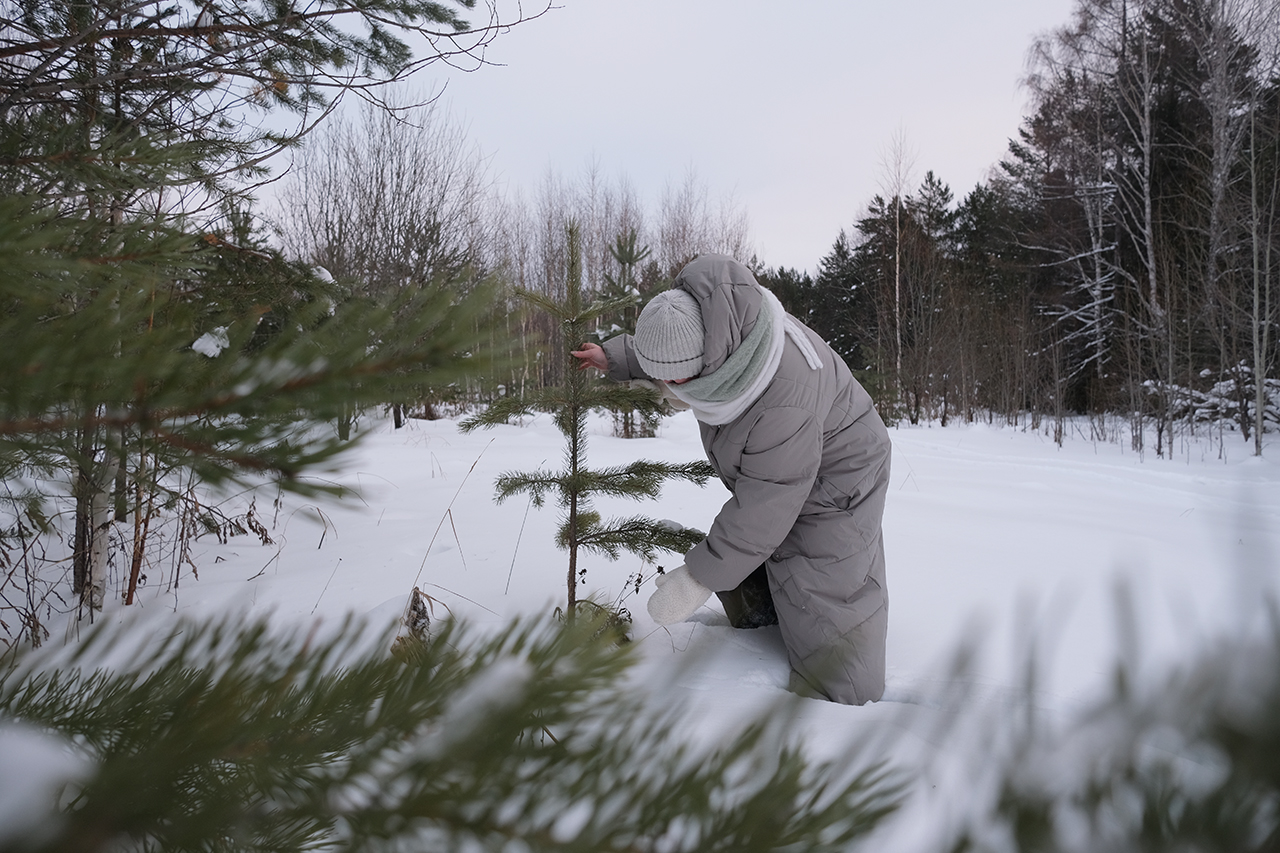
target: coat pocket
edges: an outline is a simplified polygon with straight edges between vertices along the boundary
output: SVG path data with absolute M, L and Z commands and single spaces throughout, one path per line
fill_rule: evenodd
M 810 504 L 814 511 L 832 510 L 842 512 L 849 512 L 854 504 L 854 497 L 841 490 L 832 481 L 820 475 L 815 481 L 809 500 Z

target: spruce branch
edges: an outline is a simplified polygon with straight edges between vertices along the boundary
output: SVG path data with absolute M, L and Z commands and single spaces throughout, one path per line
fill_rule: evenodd
M 625 551 L 640 556 L 649 561 L 653 561 L 659 551 L 684 554 L 705 538 L 705 533 L 692 528 L 683 528 L 676 530 L 646 517 L 636 516 L 623 519 L 613 519 L 606 525 L 602 524 L 579 533 L 577 540 L 579 546 L 605 555 L 615 560 Z
M 496 482 L 496 501 L 501 503 L 514 494 L 529 493 L 535 507 L 542 508 L 546 493 L 553 491 L 562 491 L 563 481 L 561 475 L 547 470 L 529 473 L 503 473 Z
M 480 411 L 466 417 L 458 423 L 459 431 L 465 434 L 480 428 L 508 424 L 512 418 L 522 417 L 540 411 L 526 399 L 511 397 L 505 397 L 494 401 Z
M 602 520 L 600 513 L 592 509 L 587 505 L 580 503 L 576 513 L 572 519 L 565 517 L 557 530 L 557 546 L 563 550 L 576 549 L 582 546 L 584 540 L 593 536 L 601 528 Z
M 631 388 L 617 383 L 596 383 L 584 387 L 571 397 L 564 387 L 556 386 L 527 390 L 522 397 L 504 397 L 494 401 L 483 410 L 471 415 L 459 422 L 460 431 L 471 432 L 478 428 L 507 424 L 513 418 L 530 415 L 536 412 L 554 414 L 570 409 L 575 416 L 594 409 L 625 410 L 633 409 L 645 414 L 655 414 L 663 411 L 660 399 L 651 388 Z
M 653 389 L 640 387 L 631 387 L 618 383 L 607 382 L 590 385 L 582 392 L 580 404 L 589 409 L 605 409 L 613 411 L 624 410 L 635 410 L 644 415 L 661 413 L 663 409 L 659 396 Z
M 714 475 L 714 471 L 707 462 L 669 463 L 640 460 L 624 466 L 618 466 L 587 472 L 583 477 L 579 488 L 585 492 L 621 497 L 648 498 L 658 497 L 665 482 L 669 480 L 683 480 L 702 486 Z
M 552 413 L 560 410 L 568 402 L 563 389 L 555 387 L 531 389 L 520 397 L 501 397 L 483 409 L 459 422 L 460 431 L 467 433 L 479 428 L 507 424 L 512 418 L 525 416 L 538 412 Z

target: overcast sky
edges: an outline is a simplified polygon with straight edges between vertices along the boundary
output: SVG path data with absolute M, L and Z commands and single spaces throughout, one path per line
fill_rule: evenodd
M 1025 111 L 1024 60 L 1035 36 L 1069 22 L 1074 0 L 690 0 L 558 0 L 558 8 L 497 38 L 487 56 L 501 65 L 469 74 L 428 71 L 426 83 L 448 79 L 445 101 L 492 163 L 497 179 L 532 196 L 548 171 L 574 180 L 594 162 L 609 180 L 625 175 L 653 211 L 667 184 L 678 184 L 692 167 L 715 200 L 730 194 L 748 213 L 757 250 L 765 264 L 811 270 L 883 184 L 885 153 L 899 134 L 915 154 L 915 179 L 931 168 L 961 199 L 1001 158 Z

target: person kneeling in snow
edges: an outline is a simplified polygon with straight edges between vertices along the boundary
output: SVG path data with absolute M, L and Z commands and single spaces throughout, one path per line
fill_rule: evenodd
M 671 290 L 659 294 L 642 310 L 634 333 L 578 348 L 579 368 L 596 367 L 615 381 L 656 380 L 695 412 L 708 460 L 732 495 L 719 512 L 706 539 L 687 553 L 684 565 L 660 577 L 647 609 L 660 625 L 686 620 L 716 591 L 734 628 L 778 624 L 788 652 L 793 692 L 857 705 L 880 699 L 884 689 L 888 599 L 881 525 L 890 470 L 890 437 L 869 396 L 837 354 L 817 334 L 786 313 L 774 295 L 758 284 L 747 267 L 725 255 L 702 255 L 682 269 Z

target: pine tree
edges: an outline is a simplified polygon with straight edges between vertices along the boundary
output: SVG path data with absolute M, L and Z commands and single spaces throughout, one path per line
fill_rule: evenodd
M 789 714 L 764 717 L 711 743 L 678 736 L 679 708 L 656 710 L 625 683 L 630 648 L 589 641 L 598 624 L 583 618 L 574 629 L 548 618 L 518 622 L 482 637 L 453 622 L 440 623 L 411 659 L 386 654 L 385 637 L 353 623 L 337 631 L 285 630 L 259 622 L 168 623 L 97 627 L 81 643 L 50 658 L 37 654 L 0 673 L 0 719 L 0 740 L 27 753 L 54 751 L 62 760 L 29 769 L 35 807 L 0 828 L 2 853 L 119 850 L 174 851 L 432 850 L 629 851 L 673 848 L 692 851 L 845 850 L 894 809 L 900 788 L 884 767 L 865 760 L 812 763 L 790 736 Z M 118 649 L 133 650 L 123 664 Z
M 413 383 L 447 381 L 481 365 L 474 339 L 475 320 L 489 308 L 483 287 L 463 298 L 444 282 L 381 302 L 368 299 L 337 303 L 337 294 L 311 270 L 261 246 L 242 245 L 243 234 L 202 229 L 192 220 L 100 216 L 91 211 L 69 211 L 43 197 L 17 193 L 0 199 L 0 370 L 6 378 L 0 400 L 0 474 L 9 486 L 4 493 L 5 526 L 26 542 L 58 534 L 50 504 L 69 497 L 75 504 L 71 546 L 73 592 L 89 613 L 105 604 L 109 529 L 130 507 L 135 513 L 129 575 L 133 578 L 147 534 L 148 507 L 174 505 L 195 480 L 213 487 L 235 481 L 257 485 L 269 479 L 292 491 L 326 491 L 304 474 L 329 463 L 341 445 L 315 425 L 338 417 L 347 405 L 380 403 Z M 4 602 L 26 599 L 14 624 L 31 643 L 41 641 L 40 606 L 28 589 Z M 35 582 L 3 556 L 3 584 Z M 158 156 L 148 166 L 158 173 L 168 165 Z
M 171 193 L 183 187 L 201 187 L 217 196 L 248 176 L 262 176 L 267 158 L 296 143 L 348 92 L 380 104 L 379 89 L 435 62 L 482 67 L 484 48 L 502 31 L 519 21 L 496 17 L 473 27 L 462 16 L 476 0 L 367 0 L 325 3 L 300 9 L 279 0 L 18 0 L 7 4 L 0 36 L 0 123 L 6 131 L 0 162 L 16 165 L 46 195 L 81 196 L 103 209 L 129 201 L 128 191 L 155 185 L 127 152 L 168 151 L 170 168 L 154 174 Z M 257 121 L 267 111 L 294 121 Z M 67 180 L 72 166 L 80 170 L 80 181 Z
M 368 95 L 426 63 L 468 56 L 482 64 L 482 48 L 505 24 L 470 28 L 457 12 L 475 4 L 392 0 L 331 4 L 300 14 L 290 3 L 25 0 L 7 5 L 0 33 L 0 332 L 6 344 L 0 358 L 5 384 L 0 402 L 0 474 L 35 487 L 4 500 L 11 517 L 49 534 L 38 492 L 68 490 L 75 503 L 72 542 L 75 591 L 91 611 L 102 607 L 109 527 L 126 516 L 126 494 L 159 489 L 167 472 L 184 472 L 214 484 L 233 478 L 279 477 L 291 488 L 310 488 L 298 475 L 327 461 L 339 448 L 314 430 L 316 418 L 333 418 L 429 375 L 474 349 L 469 330 L 486 299 L 458 300 L 441 281 L 423 282 L 423 293 L 342 305 L 336 291 L 306 268 L 245 240 L 246 196 L 272 154 L 295 144 L 350 90 Z M 197 340 L 208 344 L 215 357 L 191 351 Z M 426 35 L 417 55 L 407 41 Z M 266 112 L 287 120 L 260 122 Z
M 704 537 L 703 533 L 638 516 L 604 522 L 591 505 L 591 496 L 596 494 L 640 499 L 657 497 L 665 480 L 680 479 L 704 485 L 714 472 L 706 462 L 675 464 L 641 461 L 624 466 L 594 471 L 586 467 L 586 418 L 591 409 L 633 409 L 643 414 L 657 412 L 661 403 L 651 390 L 629 388 L 619 384 L 593 382 L 586 371 L 568 367 L 564 386 L 543 388 L 522 398 L 508 397 L 496 401 L 484 411 L 459 423 L 463 431 L 503 424 L 513 417 L 539 411 L 551 413 L 566 441 L 564 470 L 503 474 L 497 481 L 498 502 L 520 493 L 529 494 L 535 506 L 541 507 L 548 493 L 555 493 L 564 513 L 556 541 L 568 554 L 566 619 L 573 620 L 578 605 L 577 586 L 584 581 L 586 570 L 579 562 L 579 550 L 592 551 L 616 559 L 623 550 L 652 560 L 658 549 L 684 553 Z M 569 264 L 564 301 L 558 302 L 542 294 L 520 290 L 519 296 L 560 322 L 566 344 L 574 348 L 585 340 L 589 322 L 600 315 L 621 309 L 633 303 L 633 296 L 583 303 L 579 241 L 576 225 L 568 225 Z
M 129 450 L 188 469 L 209 484 L 274 475 L 287 488 L 311 492 L 324 490 L 299 477 L 307 468 L 325 463 L 341 448 L 336 441 L 310 428 L 317 420 L 329 420 L 351 399 L 374 402 L 404 383 L 461 374 L 461 355 L 474 348 L 471 319 L 487 309 L 483 291 L 461 301 L 444 286 L 425 290 L 404 306 L 355 299 L 339 305 L 312 296 L 318 285 L 308 270 L 268 253 L 256 258 L 224 245 L 212 251 L 205 237 L 150 223 L 104 227 L 93 219 L 52 216 L 34 209 L 22 198 L 0 199 L 0 301 L 1 373 L 7 377 L 0 401 L 0 473 L 8 478 L 24 470 L 50 472 L 64 463 L 93 465 L 80 441 L 87 430 L 129 430 Z M 239 310 L 233 299 L 214 306 L 200 296 L 225 264 L 248 267 L 225 272 L 240 282 L 289 293 L 272 303 Z M 215 322 L 220 332 L 219 349 L 200 351 L 191 346 Z

